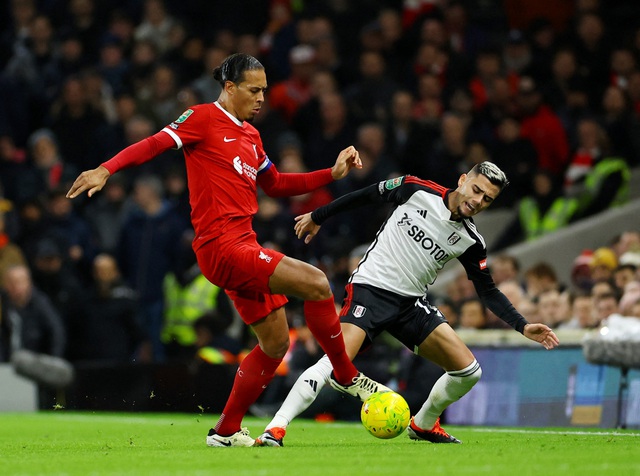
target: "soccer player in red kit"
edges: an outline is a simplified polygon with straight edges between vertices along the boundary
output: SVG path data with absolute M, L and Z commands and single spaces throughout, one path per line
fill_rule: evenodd
M 346 176 L 352 168 L 362 166 L 358 153 L 352 145 L 340 152 L 333 167 L 308 173 L 280 174 L 263 149 L 259 133 L 248 121 L 254 118 L 263 103 L 267 82 L 263 65 L 251 55 L 235 54 L 228 57 L 213 73 L 223 89 L 217 102 L 192 106 L 173 122 L 156 134 L 126 148 L 98 167 L 81 173 L 68 191 L 67 197 L 74 198 L 87 190 L 89 198 L 104 186 L 109 176 L 123 168 L 141 164 L 171 148 L 183 148 L 190 194 L 191 218 L 195 233 L 193 244 L 202 273 L 214 284 L 225 289 L 244 322 L 252 327 L 259 342 L 239 366 L 229 398 L 217 424 L 207 435 L 208 446 L 253 446 L 255 441 L 241 425 L 244 415 L 273 377 L 289 345 L 288 327 L 284 307 L 287 294 L 303 299 L 306 323 L 330 359 L 334 369 L 332 384 L 336 389 L 364 400 L 372 393 L 389 389 L 358 372 L 347 356 L 331 289 L 326 274 L 307 263 L 288 257 L 277 251 L 261 247 L 252 228 L 252 219 L 258 209 L 257 186 L 272 197 L 292 196 L 306 193 Z

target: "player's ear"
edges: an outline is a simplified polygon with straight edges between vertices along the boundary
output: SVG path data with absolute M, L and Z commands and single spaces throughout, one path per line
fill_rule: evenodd
M 225 82 L 224 89 L 227 94 L 232 94 L 234 93 L 236 88 L 236 84 L 233 82 L 228 80 L 226 81 Z
M 458 181 L 458 186 L 462 186 L 465 181 L 467 177 L 467 174 L 461 174 Z

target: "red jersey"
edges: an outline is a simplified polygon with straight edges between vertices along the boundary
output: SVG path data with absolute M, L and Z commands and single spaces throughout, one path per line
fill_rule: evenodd
M 252 217 L 258 211 L 257 194 L 257 175 L 266 171 L 272 164 L 265 153 L 259 133 L 252 125 L 245 121 L 240 121 L 231 115 L 216 103 L 193 105 L 177 119 L 162 130 L 172 137 L 178 148 L 182 148 L 184 152 L 190 195 L 191 217 L 196 235 L 194 242 L 196 248 L 202 244 L 224 233 L 232 231 L 236 233 L 251 230 Z
M 232 116 L 217 103 L 192 106 L 173 122 L 153 136 L 133 144 L 102 164 L 112 174 L 126 167 L 143 163 L 174 146 L 184 151 L 189 186 L 192 223 L 196 234 L 193 245 L 195 251 L 203 244 L 225 233 L 242 234 L 252 232 L 252 218 L 258 210 L 257 184 L 271 197 L 282 197 L 304 194 L 328 184 L 333 180 L 330 168 L 306 173 L 290 173 L 280 174 L 264 152 L 259 132 L 251 125 Z

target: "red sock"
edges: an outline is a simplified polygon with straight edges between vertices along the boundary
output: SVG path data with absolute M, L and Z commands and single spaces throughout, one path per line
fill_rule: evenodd
M 344 342 L 341 332 L 340 322 L 335 307 L 333 297 L 322 301 L 305 301 L 304 306 L 304 312 L 307 325 L 321 347 L 327 355 L 333 365 L 335 378 L 341 384 L 350 384 L 358 372 L 346 353 Z
M 240 365 L 235 377 L 233 386 L 229 397 L 219 420 L 215 428 L 216 433 L 225 436 L 231 435 L 240 430 L 242 420 L 248 409 L 255 402 L 274 376 L 277 368 L 283 359 L 274 359 L 266 355 L 257 344 L 252 351 L 246 356 Z

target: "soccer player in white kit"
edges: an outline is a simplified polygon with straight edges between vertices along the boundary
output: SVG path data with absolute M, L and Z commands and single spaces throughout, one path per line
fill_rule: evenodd
M 442 443 L 461 443 L 458 439 L 448 434 L 439 424 L 439 418 L 445 408 L 465 395 L 481 377 L 481 367 L 470 350 L 448 324 L 441 312 L 428 302 L 426 290 L 446 263 L 455 258 L 459 259 L 485 306 L 523 335 L 551 350 L 560 343 L 552 329 L 543 324 L 529 323 L 495 285 L 487 266 L 487 250 L 483 239 L 475 227 L 472 217 L 487 208 L 508 184 L 505 174 L 493 163 L 483 162 L 459 177 L 457 189 L 451 189 L 409 175 L 381 182 L 343 196 L 309 214 L 296 217 L 295 233 L 307 243 L 318 233 L 322 223 L 332 215 L 367 204 L 390 202 L 397 206 L 383 225 L 349 280 L 340 318 L 347 352 L 352 360 L 361 348 L 385 330 L 414 352 L 442 367 L 446 372 L 435 384 L 423 406 L 411 419 L 408 434 L 411 439 Z M 283 446 L 283 437 L 290 422 L 310 405 L 331 376 L 331 365 L 326 356 L 301 374 L 279 410 L 256 442 L 261 446 Z

